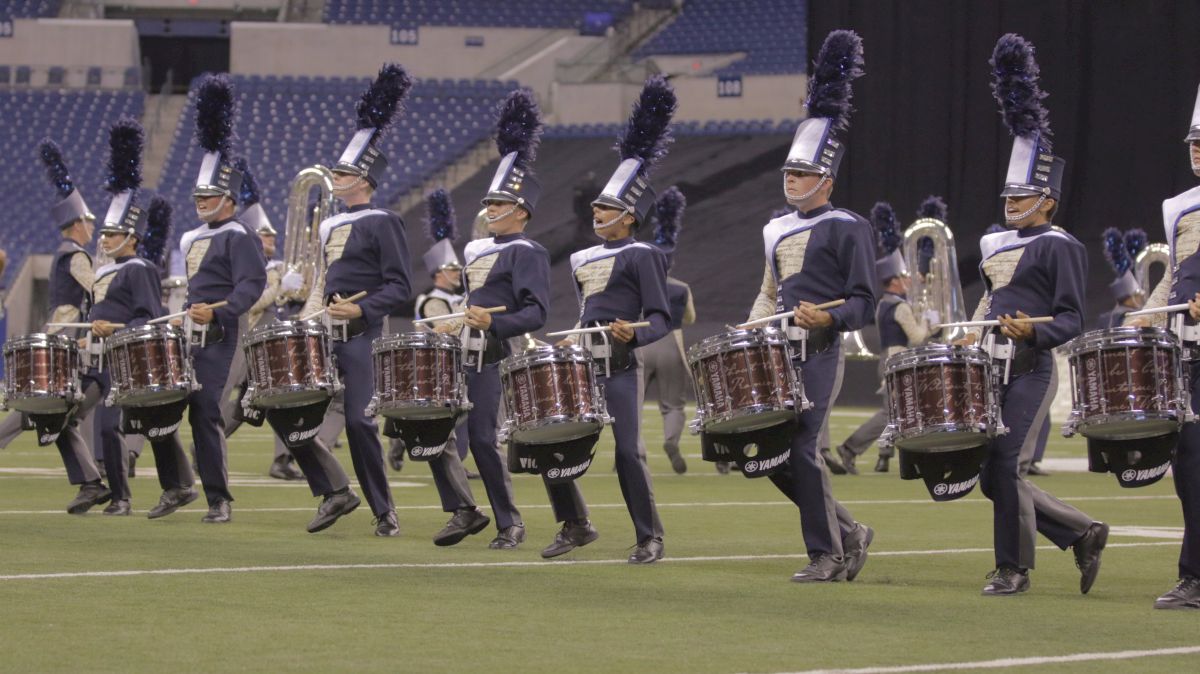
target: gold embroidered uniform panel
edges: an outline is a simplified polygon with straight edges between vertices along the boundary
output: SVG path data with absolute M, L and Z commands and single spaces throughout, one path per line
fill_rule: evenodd
M 344 250 L 345 244 L 351 233 L 353 227 L 353 223 L 349 223 L 335 228 L 330 234 L 324 247 L 326 264 L 326 268 L 341 258 Z
M 211 238 L 197 238 L 189 248 L 185 257 L 187 278 L 190 279 L 196 274 L 201 263 L 204 258 L 211 243 Z
M 498 259 L 499 252 L 481 256 L 475 259 L 465 268 L 469 288 L 478 288 L 483 286 L 486 282 L 487 278 Z
M 1200 211 L 1193 211 L 1180 219 L 1176 226 L 1174 246 L 1176 263 L 1191 257 L 1200 249 Z M 1168 305 L 1172 279 L 1173 270 L 1168 268 L 1148 299 L 1145 308 L 1156 308 Z M 1154 314 L 1142 317 L 1144 321 L 1148 319 L 1152 325 L 1166 328 L 1168 314 Z M 1126 321 L 1133 320 L 1127 317 Z
M 54 309 L 49 322 L 56 323 L 66 323 L 77 322 L 82 318 L 78 307 L 70 305 L 60 305 Z M 63 330 L 63 328 L 47 328 L 46 332 L 50 334 L 55 334 Z
M 428 318 L 445 315 L 452 313 L 452 309 L 448 301 L 444 299 L 436 297 L 432 297 L 425 301 L 422 307 L 423 318 Z
M 94 303 L 98 304 L 105 299 L 108 290 L 112 282 L 117 275 L 114 271 L 96 279 L 93 285 L 92 294 L 93 292 Z
M 575 270 L 574 275 L 580 289 L 581 296 L 584 301 L 589 297 L 604 290 L 607 286 L 615 264 L 616 256 L 614 255 L 592 262 L 586 263 Z
M 1021 246 L 1010 250 L 1000 252 L 995 254 L 983 262 L 983 273 L 990 282 L 990 290 L 986 291 L 976 308 L 971 320 L 976 321 L 985 320 L 990 308 L 993 293 L 1009 284 L 1025 248 Z M 983 328 L 968 328 L 968 333 L 974 334 L 977 338 L 983 334 Z
M 775 249 L 775 264 L 779 272 L 778 278 L 785 279 L 802 271 L 805 256 L 812 229 L 810 228 L 802 232 L 788 236 L 780 241 Z M 770 263 L 765 265 L 764 275 L 759 294 L 754 303 L 748 320 L 756 320 L 776 313 L 777 285 Z
M 94 271 L 91 261 L 86 253 L 80 252 L 73 254 L 70 260 L 70 274 L 80 286 L 86 289 L 91 288 L 94 282 Z
M 266 269 L 267 280 L 262 293 L 260 297 L 248 312 L 248 324 L 251 328 L 257 325 L 268 308 L 274 304 L 280 288 L 282 265 L 277 265 Z

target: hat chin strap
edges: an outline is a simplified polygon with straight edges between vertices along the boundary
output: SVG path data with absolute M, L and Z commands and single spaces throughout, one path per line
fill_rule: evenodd
M 519 206 L 520 205 L 514 202 L 511 208 L 504 212 L 494 217 L 489 214 L 485 214 L 485 220 L 488 225 L 495 224 L 514 214 Z
M 1037 202 L 1025 212 L 1015 215 L 1004 214 L 1007 222 L 1017 222 L 1023 220 L 1031 215 L 1039 209 L 1048 197 L 1043 193 L 1039 197 Z
M 604 228 L 614 224 L 630 212 L 626 209 L 619 212 L 616 216 L 605 222 L 601 222 L 593 218 L 593 228 L 596 230 Z
M 333 193 L 338 194 L 346 192 L 358 188 L 365 180 L 365 176 L 358 175 L 354 181 L 344 186 L 340 187 L 335 184 L 333 187 Z
M 829 178 L 829 174 L 823 173 L 815 186 L 807 192 L 801 195 L 795 195 L 790 192 L 787 185 L 787 175 L 785 174 L 783 178 L 783 189 L 786 199 L 790 204 L 794 204 L 805 201 L 815 195 L 825 184 Z
M 206 210 L 197 210 L 198 216 L 203 220 L 204 220 L 217 214 L 224 206 L 226 200 L 228 195 L 221 195 L 220 199 L 212 209 Z
M 1198 160 L 1193 156 L 1191 159 L 1191 167 L 1193 171 L 1194 175 L 1200 177 L 1200 160 Z

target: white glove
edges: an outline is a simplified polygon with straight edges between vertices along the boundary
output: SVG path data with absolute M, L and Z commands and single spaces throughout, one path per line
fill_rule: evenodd
M 281 278 L 281 289 L 286 292 L 292 292 L 300 290 L 304 284 L 304 280 L 303 275 L 298 272 L 293 271 L 289 271 Z
M 931 325 L 936 325 L 940 324 L 940 313 L 935 310 L 928 310 L 923 313 L 923 316 L 926 322 Z

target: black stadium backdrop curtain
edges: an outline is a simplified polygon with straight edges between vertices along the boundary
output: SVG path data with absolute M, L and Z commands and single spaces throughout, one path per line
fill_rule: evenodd
M 1144 227 L 1153 241 L 1163 241 L 1160 201 L 1195 185 L 1183 141 L 1200 81 L 1200 1 L 1084 0 L 809 0 L 809 41 L 810 63 L 829 30 L 851 28 L 863 36 L 866 74 L 856 82 L 848 153 L 835 188 L 834 203 L 866 215 L 875 200 L 890 200 L 905 223 L 912 220 L 917 205 L 927 194 L 940 194 L 948 201 L 950 226 L 954 229 L 963 284 L 978 286 L 978 240 L 988 225 L 1003 219 L 998 194 L 1011 145 L 990 93 L 988 60 L 997 38 L 1006 32 L 1017 32 L 1035 44 L 1057 154 L 1067 159 L 1064 199 L 1055 222 L 1081 240 L 1089 250 L 1089 286 L 1088 325 L 1111 304 L 1105 287 L 1112 275 L 1102 256 L 1100 234 L 1105 227 Z M 968 290 L 969 313 L 981 288 Z

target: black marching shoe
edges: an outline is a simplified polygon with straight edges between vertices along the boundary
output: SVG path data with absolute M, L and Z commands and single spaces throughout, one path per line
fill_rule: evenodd
M 452 546 L 460 542 L 468 536 L 476 534 L 486 528 L 490 523 L 490 518 L 475 508 L 461 508 L 456 510 L 448 522 L 433 538 L 434 544 L 438 546 Z
M 269 468 L 268 475 L 273 478 L 287 481 L 304 479 L 304 475 L 297 467 L 293 465 L 294 458 L 286 454 L 275 459 Z
M 129 516 L 131 512 L 130 500 L 118 499 L 113 499 L 109 505 L 102 511 L 104 515 L 111 516 Z
M 230 501 L 226 500 L 220 500 L 210 505 L 208 512 L 202 519 L 202 523 L 222 524 L 231 522 L 231 508 Z
M 1030 466 L 1028 470 L 1028 475 L 1035 476 L 1048 476 L 1052 474 L 1045 469 L 1041 467 L 1038 462 L 1033 462 Z
M 394 510 L 390 510 L 384 514 L 376 517 L 373 522 L 376 526 L 375 535 L 382 537 L 394 537 L 400 535 L 400 530 L 396 513 Z
M 66 509 L 69 514 L 84 514 L 93 507 L 108 502 L 111 498 L 112 494 L 109 488 L 99 481 L 83 483 L 75 497 L 68 505 Z
M 715 468 L 717 473 L 723 475 L 729 474 L 731 469 L 731 463 L 726 461 L 716 461 L 715 464 Z
M 1093 522 L 1088 529 L 1072 546 L 1077 568 L 1081 571 L 1080 588 L 1081 594 L 1087 594 L 1096 580 L 1101 564 L 1101 555 L 1106 545 L 1110 527 L 1102 522 Z
M 525 528 L 523 524 L 517 524 L 500 530 L 496 536 L 488 545 L 489 549 L 506 550 L 516 549 L 525 540 L 526 536 Z
M 564 522 L 562 527 L 556 535 L 554 542 L 542 550 L 541 554 L 543 558 L 549 559 L 566 553 L 595 541 L 599 536 L 598 532 L 587 519 L 577 522 Z
M 685 474 L 687 470 L 687 464 L 679 449 L 678 445 L 672 445 L 664 444 L 664 450 L 670 461 L 672 469 L 676 474 Z
M 856 521 L 855 527 L 842 541 L 847 570 L 846 577 L 847 582 L 854 580 L 865 565 L 868 555 L 867 551 L 873 540 L 874 532 L 872 528 Z
M 130 454 L 127 475 L 128 478 L 136 478 L 136 465 L 139 455 L 135 454 Z
M 877 461 L 874 468 L 874 472 L 881 473 L 885 473 L 889 472 L 889 463 L 890 457 L 880 456 Z
M 315 516 L 306 527 L 308 533 L 316 533 L 333 525 L 339 518 L 352 512 L 360 505 L 361 501 L 357 495 L 347 487 L 342 490 L 326 495 L 319 506 Z
M 200 496 L 194 488 L 171 488 L 163 492 L 157 505 L 152 508 L 147 514 L 148 519 L 157 519 L 171 514 L 180 508 L 193 502 Z
M 101 479 L 107 479 L 107 472 L 104 460 L 102 459 L 96 459 L 96 463 Z
M 467 469 L 465 472 L 468 480 L 480 480 L 481 478 L 480 474 L 471 470 Z
M 1173 589 L 1158 598 L 1153 606 L 1157 609 L 1175 610 L 1180 609 L 1200 609 L 1200 578 L 1192 576 L 1184 576 Z
M 857 456 L 853 452 L 843 445 L 837 446 L 837 453 L 846 472 L 851 475 L 858 475 L 859 473 L 855 465 Z
M 791 581 L 798 583 L 834 582 L 845 580 L 847 576 L 847 563 L 844 557 L 839 558 L 829 554 L 822 554 L 813 559 L 804 569 L 792 575 Z
M 845 475 L 847 471 L 840 461 L 834 456 L 829 448 L 821 448 L 820 453 L 824 460 L 831 474 L 836 475 Z
M 392 444 L 387 456 L 390 467 L 396 472 L 401 472 L 404 467 L 406 457 L 405 455 L 406 451 L 403 442 L 397 442 Z
M 982 590 L 983 596 L 1007 596 L 1025 592 L 1029 589 L 1030 583 L 1028 571 L 1024 571 L 1011 567 L 999 567 L 988 574 L 989 583 Z
M 638 543 L 633 552 L 628 559 L 628 563 L 633 564 L 651 564 L 663 558 L 663 543 L 661 538 L 655 537 L 650 537 Z

